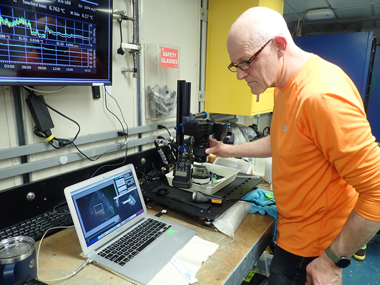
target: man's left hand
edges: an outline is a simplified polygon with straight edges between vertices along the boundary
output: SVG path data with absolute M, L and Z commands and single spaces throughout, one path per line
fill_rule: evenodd
M 336 266 L 329 258 L 324 252 L 322 255 L 311 262 L 306 268 L 306 281 L 305 285 L 342 285 L 342 269 Z

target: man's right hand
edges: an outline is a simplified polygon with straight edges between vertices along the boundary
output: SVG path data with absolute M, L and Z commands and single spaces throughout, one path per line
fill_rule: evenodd
M 232 156 L 232 151 L 233 145 L 225 144 L 221 142 L 214 139 L 209 139 L 209 149 L 208 147 L 205 151 L 206 154 L 210 154 L 211 153 L 219 157 L 226 158 L 228 158 Z

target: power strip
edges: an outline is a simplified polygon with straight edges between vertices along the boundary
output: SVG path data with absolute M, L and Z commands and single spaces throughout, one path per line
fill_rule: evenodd
M 265 174 L 266 158 L 253 158 L 252 165 L 252 173 L 255 175 L 262 176 L 266 175 Z

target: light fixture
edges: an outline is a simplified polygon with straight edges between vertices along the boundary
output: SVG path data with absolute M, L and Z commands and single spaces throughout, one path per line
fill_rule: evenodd
M 320 9 L 310 10 L 306 12 L 306 15 L 305 15 L 308 20 L 320 20 L 334 18 L 334 13 L 331 9 L 327 8 L 323 9 Z

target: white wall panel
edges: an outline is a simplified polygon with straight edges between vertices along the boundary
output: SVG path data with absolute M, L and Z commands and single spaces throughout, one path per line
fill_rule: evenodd
M 199 67 L 200 33 L 200 0 L 143 0 L 141 7 L 141 37 L 140 39 L 142 44 L 158 44 L 170 47 L 179 47 L 179 79 L 191 82 L 191 104 L 190 111 L 194 113 L 198 112 Z M 144 96 L 145 94 L 144 90 L 145 86 L 142 86 L 141 94 Z M 145 59 L 142 56 L 142 61 Z
M 139 35 L 141 43 L 161 43 L 179 47 L 180 51 L 180 78 L 192 83 L 192 93 L 191 112 L 198 112 L 199 56 L 200 21 L 199 15 L 200 0 L 138 0 L 139 5 L 140 25 Z M 52 94 L 44 94 L 45 102 L 79 123 L 81 127 L 81 132 L 79 136 L 105 132 L 122 129 L 119 123 L 106 109 L 104 102 L 104 91 L 102 90 L 100 99 L 92 99 L 91 87 L 75 87 L 71 86 Z M 144 90 L 144 68 L 143 55 L 141 55 L 141 62 L 140 79 L 133 78 L 132 73 L 121 74 L 121 70 L 124 66 L 129 69 L 133 67 L 132 57 L 126 49 L 123 57 L 115 52 L 120 45 L 120 38 L 119 23 L 114 19 L 113 28 L 113 81 L 111 89 L 112 94 L 117 100 L 123 111 L 125 119 L 130 128 L 138 126 L 138 116 L 141 111 L 142 125 L 146 125 L 144 105 L 138 107 L 138 97 L 141 92 L 137 92 L 138 80 L 141 80 L 141 89 Z M 17 146 L 17 135 L 13 113 L 13 106 L 10 100 L 11 96 L 4 91 L 6 87 L 0 87 L 0 126 L 2 134 L 0 138 L 0 149 Z M 77 133 L 77 126 L 61 116 L 49 110 L 55 126 L 52 130 L 55 137 L 70 139 Z M 31 176 L 32 181 L 41 179 L 90 165 L 95 163 L 83 160 L 45 170 L 35 171 Z M 26 120 L 26 135 L 28 145 L 43 142 L 41 138 L 36 137 L 33 133 L 34 124 L 28 109 L 25 103 L 24 113 Z M 75 152 L 73 147 L 30 155 L 29 161 L 36 161 Z M 114 0 L 114 9 L 121 11 L 126 11 L 128 16 L 132 17 L 132 0 Z M 123 42 L 132 43 L 132 21 L 122 21 Z M 91 143 L 79 147 L 84 150 L 104 144 L 123 143 L 123 138 L 99 143 Z M 99 159 L 96 163 L 105 162 L 111 159 L 122 157 L 126 151 L 122 150 L 115 153 L 105 155 L 104 158 Z M 0 180 L 0 189 L 5 189 L 20 183 L 13 179 Z M 108 97 L 109 109 L 122 119 L 118 108 L 113 100 Z M 0 169 L 11 166 L 15 159 L 11 159 L 0 162 Z M 39 86 L 35 88 L 44 91 L 49 91 L 60 88 L 51 86 Z M 129 155 L 138 150 L 137 148 L 132 148 L 128 150 Z M 24 89 L 22 95 L 24 99 L 28 96 Z M 144 148 L 154 147 L 147 144 Z M 144 104 L 144 97 L 140 100 Z

